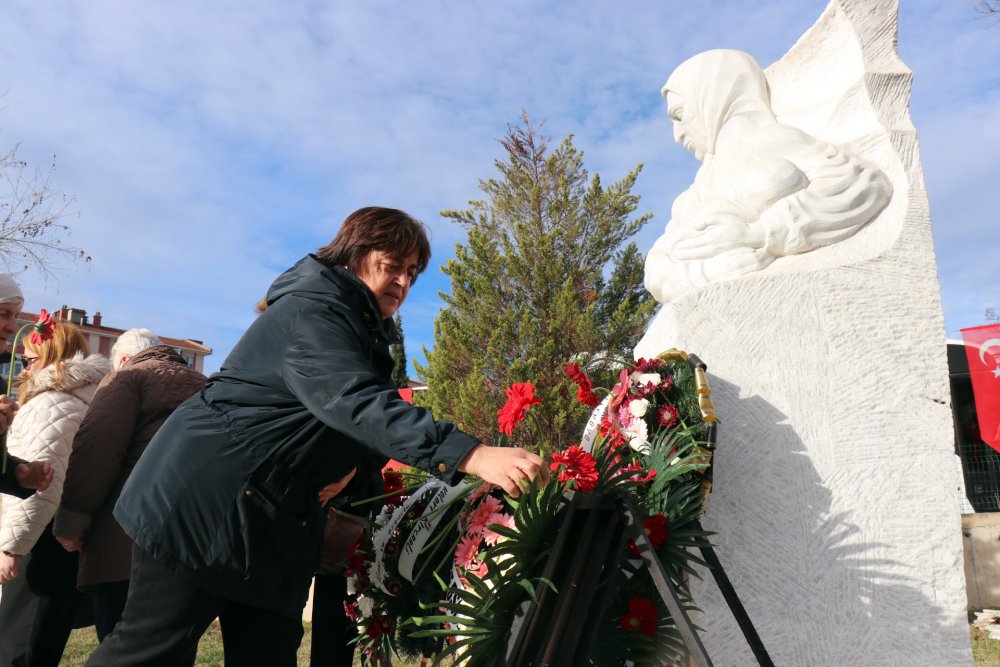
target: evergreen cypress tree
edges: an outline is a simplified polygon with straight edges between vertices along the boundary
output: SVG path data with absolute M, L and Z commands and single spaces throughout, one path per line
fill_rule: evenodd
M 468 237 L 442 269 L 451 278 L 451 293 L 440 295 L 446 304 L 435 322 L 435 348 L 425 352 L 427 365 L 416 364 L 418 374 L 429 386 L 420 401 L 480 438 L 497 440 L 496 409 L 505 402 L 504 388 L 515 382 L 534 381 L 544 402 L 529 412 L 541 436 L 535 442 L 525 428 L 515 431 L 512 442 L 543 453 L 575 444 L 588 412 L 576 402 L 576 390 L 561 368 L 574 357 L 605 387 L 614 380 L 595 360 L 610 357 L 629 359 L 653 312 L 656 303 L 643 287 L 643 258 L 634 243 L 625 244 L 652 216 L 648 214 L 632 217 L 640 198 L 630 193 L 642 165 L 606 188 L 596 174 L 591 179 L 569 135 L 552 151 L 525 114 L 519 126 L 510 125 L 502 143 L 507 159 L 494 161 L 499 175 L 479 182 L 485 198 L 471 202 L 469 210 L 441 212 L 464 227 Z
M 405 388 L 409 382 L 409 378 L 407 368 L 407 358 L 405 350 L 405 340 L 402 340 L 404 335 L 401 315 L 397 312 L 393 318 L 401 339 L 400 343 L 391 345 L 390 348 L 391 354 L 394 361 L 394 365 L 391 377 L 393 383 L 399 388 Z

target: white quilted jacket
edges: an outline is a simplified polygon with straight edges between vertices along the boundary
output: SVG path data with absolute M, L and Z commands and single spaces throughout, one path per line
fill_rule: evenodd
M 54 469 L 54 478 L 49 488 L 24 499 L 4 496 L 0 518 L 0 550 L 23 556 L 28 553 L 52 518 L 58 508 L 74 437 L 101 379 L 112 370 L 110 362 L 104 356 L 92 355 L 86 358 L 78 355 L 64 363 L 63 389 L 57 391 L 53 365 L 43 368 L 27 381 L 33 396 L 19 409 L 7 434 L 7 446 L 11 454 L 28 461 L 48 461 Z M 27 388 L 23 386 L 19 392 L 24 393 Z

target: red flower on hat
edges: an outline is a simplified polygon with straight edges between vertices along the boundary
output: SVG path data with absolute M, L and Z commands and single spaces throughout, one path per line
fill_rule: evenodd
M 50 314 L 46 309 L 42 308 L 38 317 L 32 327 L 32 333 L 29 339 L 32 345 L 39 345 L 53 337 L 55 329 L 55 323 Z
M 629 600 L 628 609 L 626 613 L 620 617 L 620 624 L 623 629 L 630 632 L 640 633 L 652 638 L 656 633 L 660 612 L 659 608 L 650 599 L 635 597 Z
M 510 437 L 517 424 L 525 419 L 526 411 L 531 407 L 542 402 L 539 398 L 534 396 L 535 386 L 532 382 L 523 382 L 514 384 L 505 390 L 508 397 L 507 403 L 497 411 L 499 430 Z

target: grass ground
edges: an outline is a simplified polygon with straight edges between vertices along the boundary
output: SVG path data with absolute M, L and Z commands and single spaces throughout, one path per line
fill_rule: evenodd
M 1000 640 L 990 639 L 987 632 L 983 629 L 970 626 L 970 637 L 972 644 L 974 663 L 975 667 L 996 667 L 1000 666 Z
M 60 667 L 79 667 L 83 665 L 90 654 L 97 647 L 97 640 L 93 626 L 74 631 L 71 636 L 60 662 Z M 223 667 L 223 650 L 219 625 L 215 621 L 200 641 L 196 665 L 200 667 Z M 300 646 L 298 663 L 299 667 L 308 667 L 311 638 L 310 628 L 306 625 L 302 646 Z
M 60 667 L 81 667 L 97 645 L 96 636 L 92 627 L 74 631 L 60 663 Z M 988 638 L 986 631 L 970 626 L 970 633 L 975 667 L 1000 667 L 1000 640 Z M 196 663 L 197 667 L 223 667 L 223 655 L 221 637 L 217 622 L 210 627 L 200 644 Z M 311 630 L 306 622 L 304 639 L 299 651 L 298 667 L 309 667 L 309 650 L 311 643 Z M 398 667 L 416 667 L 417 662 L 407 663 L 401 662 Z M 355 664 L 360 665 L 356 658 Z
M 81 667 L 97 645 L 96 635 L 93 627 L 73 631 L 59 667 Z M 223 667 L 223 652 L 220 629 L 216 621 L 208 630 L 200 643 L 196 663 L 196 667 Z M 311 628 L 309 623 L 304 623 L 305 634 L 298 653 L 298 667 L 308 667 L 311 642 Z M 398 662 L 398 667 L 416 667 L 419 662 Z M 359 659 L 355 658 L 355 665 L 360 665 Z

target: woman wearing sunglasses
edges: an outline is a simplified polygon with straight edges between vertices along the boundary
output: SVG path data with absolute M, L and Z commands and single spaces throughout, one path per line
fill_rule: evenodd
M 7 447 L 12 456 L 27 460 L 47 462 L 53 469 L 53 481 L 46 489 L 24 499 L 5 497 L 0 518 L 0 664 L 57 664 L 73 625 L 76 590 L 76 565 L 60 560 L 56 563 L 48 559 L 51 554 L 61 555 L 50 531 L 50 523 L 58 507 L 73 439 L 100 381 L 111 369 L 111 363 L 103 356 L 90 354 L 86 339 L 74 325 L 57 321 L 52 338 L 39 344 L 25 342 L 24 369 L 18 389 L 19 408 L 7 434 Z

